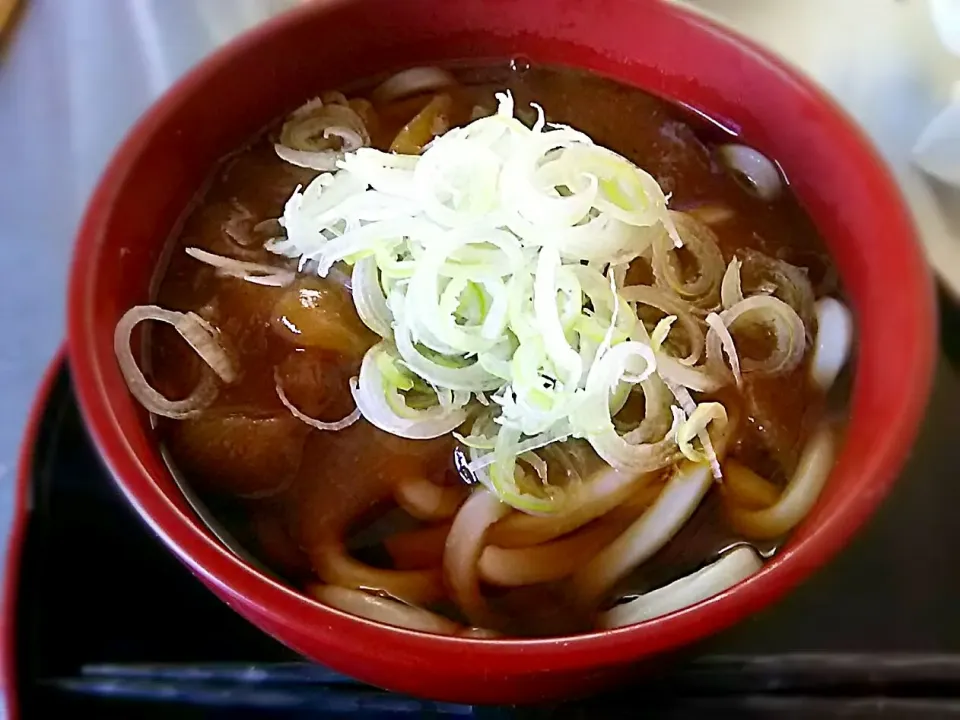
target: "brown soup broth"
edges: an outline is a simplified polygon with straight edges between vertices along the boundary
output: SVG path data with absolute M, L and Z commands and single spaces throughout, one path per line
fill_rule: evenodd
M 298 185 L 305 185 L 318 173 L 285 163 L 273 152 L 280 121 L 243 148 L 222 161 L 171 241 L 175 247 L 159 282 L 156 303 L 168 309 L 197 312 L 217 328 L 240 369 L 240 381 L 225 388 L 200 417 L 181 422 L 161 420 L 156 429 L 180 470 L 237 537 L 269 567 L 296 584 L 312 579 L 310 563 L 302 548 L 336 533 L 340 517 L 361 517 L 356 553 L 373 565 L 388 566 L 374 522 L 391 505 L 388 488 L 392 478 L 413 472 L 445 485 L 460 482 L 453 465 L 453 440 L 407 441 L 381 433 L 363 421 L 337 434 L 315 430 L 293 417 L 280 402 L 275 387 L 275 371 L 291 401 L 306 414 L 334 421 L 354 409 L 347 382 L 357 371 L 364 348 L 374 340 L 357 318 L 347 289 L 335 280 L 302 277 L 293 288 L 266 287 L 219 275 L 181 250 L 191 246 L 244 260 L 276 264 L 279 259 L 262 248 L 271 226 L 255 227 L 282 214 L 285 201 Z M 835 289 L 827 254 L 808 216 L 789 192 L 768 203 L 747 192 L 718 159 L 715 146 L 732 138 L 696 114 L 631 87 L 577 71 L 497 65 L 459 68 L 462 86 L 452 90 L 451 123 L 468 123 L 475 106 L 495 110 L 494 91 L 512 90 L 521 120 L 536 118 L 528 103 L 540 103 L 549 121 L 572 125 L 650 172 L 670 196 L 670 208 L 701 214 L 717 235 L 725 261 L 749 248 L 807 269 L 818 295 Z M 801 366 L 797 376 L 750 383 L 750 402 L 722 397 L 746 409 L 742 432 L 730 454 L 777 483 L 783 483 L 822 402 L 805 382 Z M 640 574 L 622 586 L 625 593 L 646 589 L 651 578 L 669 579 L 693 570 L 739 540 L 726 526 L 713 490 L 691 523 Z M 153 386 L 172 399 L 186 397 L 200 377 L 200 361 L 174 332 L 162 325 L 151 334 L 150 361 Z M 423 96 L 377 108 L 370 129 L 373 146 L 386 151 L 395 135 L 431 98 Z M 320 319 L 304 317 L 297 299 L 312 292 L 324 304 Z M 341 332 L 335 345 L 312 339 Z M 541 633 L 539 628 L 519 628 L 516 632 Z

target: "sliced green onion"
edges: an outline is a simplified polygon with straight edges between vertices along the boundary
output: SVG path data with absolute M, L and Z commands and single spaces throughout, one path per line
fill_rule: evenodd
M 516 120 L 512 95 L 498 95 L 499 111 L 435 138 L 418 156 L 395 155 L 365 148 L 343 153 L 335 172 L 323 174 L 288 198 L 281 221 L 287 237 L 270 241 L 267 247 L 324 276 L 340 260 L 353 264 L 352 295 L 361 320 L 384 339 L 368 351 L 351 386 L 359 412 L 378 428 L 406 438 L 430 438 L 456 430 L 474 407 L 482 413 L 468 436 L 457 436 L 470 452 L 469 470 L 504 503 L 528 513 L 549 514 L 562 507 L 567 494 L 548 482 L 545 462 L 535 451 L 571 437 L 585 438 L 610 465 L 635 472 L 660 468 L 681 456 L 675 436 L 692 421 L 676 408 L 658 373 L 679 365 L 697 383 L 705 370 L 676 364 L 697 362 L 704 344 L 701 323 L 685 303 L 646 299 L 669 314 L 648 337 L 630 303 L 645 300 L 622 294 L 629 261 L 652 251 L 659 279 L 700 304 L 717 289 L 709 266 L 707 283 L 682 279 L 668 254 L 690 233 L 696 257 L 709 257 L 712 247 L 667 210 L 667 199 L 651 175 L 574 129 L 545 123 L 541 109 L 531 129 Z M 612 422 L 633 392 L 642 392 L 646 411 L 638 426 L 621 436 Z M 678 362 L 664 353 L 662 347 L 675 319 L 688 337 L 692 354 Z

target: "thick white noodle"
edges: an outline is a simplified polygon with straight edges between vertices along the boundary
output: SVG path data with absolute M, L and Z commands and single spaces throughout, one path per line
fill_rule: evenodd
M 762 560 L 752 548 L 740 547 L 723 555 L 720 559 L 689 575 L 681 578 L 665 586 L 648 592 L 630 601 L 620 604 L 601 614 L 598 625 L 601 630 L 631 625 L 665 615 L 694 605 L 727 590 L 758 571 L 762 566 Z

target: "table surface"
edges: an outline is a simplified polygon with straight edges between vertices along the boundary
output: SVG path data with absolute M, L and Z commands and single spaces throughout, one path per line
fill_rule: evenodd
M 0 297 L 0 319 L 7 333 L 0 349 L 0 395 L 6 403 L 0 419 L 0 551 L 4 551 L 11 514 L 17 455 L 26 417 L 41 375 L 63 337 L 65 283 L 74 230 L 95 180 L 124 132 L 155 97 L 212 48 L 259 21 L 294 4 L 294 0 L 25 0 L 18 23 L 0 45 L 0 155 L 5 161 L 0 178 L 0 265 L 6 272 Z M 946 101 L 951 82 L 960 78 L 960 63 L 940 49 L 923 0 L 803 0 L 690 0 L 684 3 L 700 8 L 765 43 L 813 76 L 861 122 L 891 165 L 907 196 L 936 267 L 960 267 L 960 197 L 956 192 L 929 184 L 909 166 L 909 151 L 921 129 Z

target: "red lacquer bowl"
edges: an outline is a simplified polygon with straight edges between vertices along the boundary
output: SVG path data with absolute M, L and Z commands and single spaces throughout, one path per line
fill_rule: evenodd
M 162 540 L 227 604 L 290 647 L 331 667 L 383 687 L 438 699 L 474 702 L 530 701 L 588 692 L 622 677 L 634 664 L 717 631 L 771 603 L 836 554 L 886 494 L 914 440 L 930 386 L 934 345 L 934 307 L 930 279 L 904 204 L 887 170 L 850 120 L 814 86 L 755 45 L 696 16 L 655 0 L 320 0 L 271 21 L 219 50 L 164 95 L 136 125 L 111 162 L 95 193 L 79 233 L 69 289 L 69 355 L 79 399 L 97 445 L 121 488 Z M 719 596 L 685 610 L 634 627 L 561 639 L 484 641 L 435 637 L 374 624 L 318 605 L 245 565 L 216 541 L 189 508 L 165 468 L 142 410 L 128 393 L 113 355 L 113 326 L 128 307 L 149 301 L 149 283 L 170 230 L 213 165 L 270 121 L 325 88 L 411 65 L 467 58 L 507 58 L 522 54 L 536 63 L 573 66 L 601 73 L 695 108 L 741 133 L 748 143 L 777 159 L 828 243 L 855 309 L 859 336 L 856 379 L 846 442 L 823 497 L 783 551 L 753 577 Z

